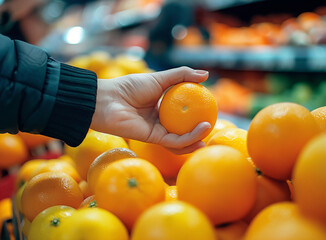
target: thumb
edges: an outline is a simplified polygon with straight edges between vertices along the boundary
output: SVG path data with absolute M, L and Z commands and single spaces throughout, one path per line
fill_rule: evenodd
M 169 70 L 152 73 L 152 75 L 158 82 L 164 91 L 171 86 L 182 82 L 192 82 L 199 83 L 204 81 L 207 80 L 207 79 L 209 75 L 208 71 L 200 70 L 195 70 L 191 68 L 187 67 L 181 67 L 172 69 Z

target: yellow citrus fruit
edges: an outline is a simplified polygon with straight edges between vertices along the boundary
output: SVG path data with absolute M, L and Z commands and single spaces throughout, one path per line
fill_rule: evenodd
M 176 85 L 169 89 L 163 97 L 159 110 L 159 118 L 161 123 L 169 133 L 174 133 L 180 135 L 191 132 L 200 122 L 210 122 L 211 128 L 204 133 L 203 138 L 204 138 L 210 133 L 214 126 L 217 119 L 218 111 L 217 103 L 215 98 L 209 90 L 200 84 L 188 82 L 184 82 Z
M 95 186 L 99 177 L 102 172 L 108 165 L 109 164 L 115 161 L 126 158 L 134 158 L 138 156 L 131 150 L 127 148 L 114 148 L 112 149 L 107 151 L 98 156 L 92 163 L 89 168 L 87 176 L 87 181 L 89 186 L 92 193 L 94 193 L 95 189 Z
M 32 221 L 39 213 L 48 208 L 54 206 L 59 205 L 63 205 L 70 206 L 74 208 L 78 208 L 83 200 L 83 196 L 81 191 L 77 183 L 73 178 L 68 175 L 64 173 L 54 172 L 45 172 L 37 175 L 28 181 L 23 191 L 21 201 L 23 214 L 28 220 Z
M 78 183 L 80 184 L 78 184 L 81 191 L 83 195 L 84 199 L 92 195 L 93 194 L 89 186 L 88 182 L 87 182 L 83 180 Z
M 15 189 L 17 190 L 23 185 L 33 176 L 35 171 L 43 164 L 45 164 L 46 160 L 40 159 L 34 159 L 24 163 L 20 169 L 17 175 L 15 183 Z
M 136 153 L 138 157 L 146 160 L 153 164 L 160 172 L 164 178 L 171 178 L 176 177 L 180 169 L 188 157 L 188 154 L 180 155 L 175 154 L 163 147 L 157 144 L 153 144 L 134 140 L 130 140 L 129 143 L 130 149 Z
M 22 227 L 22 232 L 26 239 L 27 239 L 31 226 L 31 222 L 26 218 L 23 218 Z
M 22 185 L 16 193 L 15 196 L 15 202 L 17 210 L 21 213 L 22 213 L 21 199 L 22 195 L 23 192 L 26 185 L 26 183 L 23 185 Z
M 164 201 L 165 195 L 165 184 L 163 179 L 156 167 L 147 161 L 139 158 L 129 158 L 125 159 L 119 160 L 108 165 L 99 178 L 95 188 L 95 197 L 99 207 L 108 210 L 114 214 L 126 225 L 128 229 L 131 229 L 140 214 L 149 207 L 159 202 Z
M 166 201 L 177 200 L 178 200 L 178 197 L 177 186 L 168 186 L 167 188 L 166 186 L 165 199 Z
M 281 180 L 291 179 L 292 171 L 299 154 L 306 143 L 314 136 L 320 132 L 319 128 L 311 113 L 307 109 L 300 105 L 293 103 L 278 103 L 269 106 L 260 111 L 253 119 L 249 127 L 247 139 L 248 152 L 255 165 L 267 176 Z
M 147 67 L 146 63 L 142 60 L 133 58 L 133 57 L 125 55 L 119 55 L 121 56 L 117 56 L 115 60 L 115 64 L 126 72 L 126 74 L 138 73 L 142 73 L 146 71 L 147 71 Z
M 304 148 L 299 157 L 294 169 L 293 177 L 293 181 L 295 192 L 294 191 L 295 200 L 298 204 L 301 211 L 308 216 L 314 217 L 320 220 L 326 224 L 326 162 L 326 133 L 324 133 L 318 136 L 317 136 L 310 141 Z
M 257 189 L 257 177 L 253 167 L 239 151 L 231 147 L 220 145 L 215 145 L 202 148 L 194 152 L 181 169 L 177 177 L 178 199 L 191 203 L 205 213 L 215 225 L 240 220 L 250 211 L 256 199 Z
M 88 69 L 90 61 L 89 57 L 87 56 L 79 56 L 75 58 L 74 58 L 69 61 L 69 65 L 80 68 L 87 69 Z
M 44 163 L 39 165 L 31 175 L 31 178 L 39 174 L 47 172 L 58 172 L 65 173 L 70 176 L 78 183 L 79 183 L 81 179 L 78 173 L 74 167 L 68 162 L 64 160 L 58 159 L 53 159 L 51 160 L 45 161 Z
M 206 144 L 207 144 L 211 137 L 216 133 L 221 130 L 227 128 L 236 128 L 236 125 L 229 121 L 224 119 L 217 119 L 217 120 L 214 127 L 207 137 L 205 137 L 202 141 Z
M 240 220 L 240 221 L 233 222 L 224 226 L 219 226 L 215 227 L 216 239 L 219 240 L 243 240 L 243 238 L 245 234 L 248 227 L 248 224 L 244 221 Z
M 98 74 L 98 78 L 105 79 L 110 79 L 120 77 L 128 74 L 125 70 L 116 64 L 114 63 L 111 64 L 106 66 L 100 70 L 99 70 Z
M 27 160 L 28 154 L 27 148 L 22 140 L 18 135 L 13 135 L 8 133 L 0 134 L 0 157 L 1 155 L 0 168 L 2 169 L 6 169 L 15 165 L 20 164 Z
M 55 236 L 55 232 L 59 230 L 61 227 L 62 223 L 74 213 L 75 209 L 67 206 L 54 206 L 49 208 L 48 208 L 43 211 L 37 215 L 31 223 L 28 235 L 28 240 L 45 240 L 43 239 L 52 240 L 56 240 Z
M 211 137 L 207 144 L 208 146 L 213 145 L 224 145 L 232 147 L 240 151 L 245 157 L 249 157 L 249 155 L 247 149 L 247 131 L 242 129 L 236 128 L 224 128 L 226 129 L 222 129 L 215 134 Z
M 273 204 L 263 210 L 254 218 L 249 227 L 245 235 L 244 240 L 290 240 L 308 240 L 312 239 L 317 240 L 326 240 L 326 232 L 324 228 L 315 222 L 303 217 L 300 213 L 298 207 L 295 203 L 289 202 L 282 202 Z
M 87 180 L 87 175 L 89 168 L 91 164 L 95 159 L 97 157 L 101 154 L 105 152 L 114 148 L 129 148 L 126 142 L 123 138 L 116 136 L 95 131 L 89 131 L 84 140 L 76 149 L 73 160 L 75 161 L 76 165 L 76 169 L 83 180 Z
M 128 233 L 125 227 L 118 218 L 111 213 L 103 209 L 97 208 L 83 208 L 74 212 L 74 213 L 71 217 L 67 218 L 65 222 L 61 225 L 61 229 L 58 230 L 55 235 L 55 239 L 66 240 L 106 240 L 128 240 Z
M 311 113 L 315 119 L 317 123 L 322 131 L 326 131 L 326 106 L 322 107 L 316 109 L 311 112 Z
M 155 205 L 148 209 L 141 215 L 137 221 L 132 233 L 131 240 L 179 240 L 183 239 L 192 240 L 215 240 L 214 231 L 213 226 L 204 214 L 196 208 L 187 203 L 179 201 L 168 201 Z
M 2 223 L 6 220 L 11 219 L 13 215 L 12 212 L 12 203 L 10 198 L 7 198 L 0 200 L 0 232 L 2 228 Z

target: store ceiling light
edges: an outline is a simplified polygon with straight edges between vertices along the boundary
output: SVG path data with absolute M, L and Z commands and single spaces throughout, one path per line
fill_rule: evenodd
M 172 29 L 171 33 L 173 38 L 178 40 L 182 40 L 183 39 L 187 36 L 188 32 L 186 27 L 183 25 L 175 25 Z
M 64 40 L 69 44 L 78 44 L 84 39 L 85 33 L 84 29 L 82 27 L 78 26 L 77 26 L 69 29 L 64 36 Z

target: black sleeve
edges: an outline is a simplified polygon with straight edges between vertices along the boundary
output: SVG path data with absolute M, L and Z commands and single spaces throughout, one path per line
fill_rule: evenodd
M 76 146 L 80 144 L 84 138 L 90 125 L 95 108 L 97 85 L 97 79 L 96 74 L 90 71 L 73 67 L 59 62 L 53 59 L 42 49 L 20 41 L 14 41 L 0 34 L 0 132 L 16 133 L 19 131 L 41 134 L 60 139 L 64 141 L 71 146 Z

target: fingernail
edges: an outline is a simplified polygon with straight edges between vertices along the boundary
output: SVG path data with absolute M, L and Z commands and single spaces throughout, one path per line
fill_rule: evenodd
M 203 127 L 208 128 L 206 129 L 210 129 L 211 128 L 211 124 L 208 122 L 203 122 Z
M 210 72 L 203 70 L 195 70 L 195 73 L 202 75 L 206 75 Z

